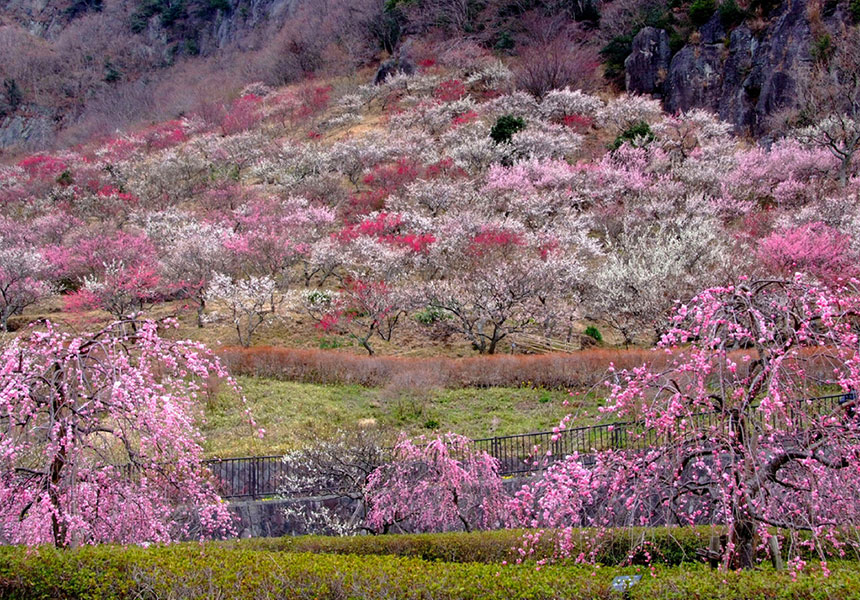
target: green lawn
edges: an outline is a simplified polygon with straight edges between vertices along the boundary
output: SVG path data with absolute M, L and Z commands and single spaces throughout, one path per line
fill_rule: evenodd
M 325 436 L 337 429 L 375 423 L 391 431 L 392 439 L 402 430 L 414 435 L 452 431 L 475 438 L 551 429 L 567 414 L 576 413 L 575 424 L 591 424 L 596 417 L 598 399 L 569 396 L 567 391 L 528 388 L 446 389 L 412 390 L 408 392 L 343 385 L 318 385 L 242 376 L 239 380 L 258 426 L 268 431 L 264 439 L 257 439 L 244 419 L 244 408 L 232 393 L 222 392 L 206 407 L 206 422 L 203 428 L 207 455 L 221 457 L 279 453 L 302 445 L 318 436 Z

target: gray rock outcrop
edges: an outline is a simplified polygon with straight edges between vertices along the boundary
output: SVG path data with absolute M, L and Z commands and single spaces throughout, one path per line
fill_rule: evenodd
M 652 48 L 666 33 L 642 30 L 634 41 L 632 54 L 625 63 L 628 90 L 641 93 L 653 93 L 654 88 L 660 92 L 666 109 L 671 112 L 700 107 L 714 111 L 723 119 L 733 124 L 738 132 L 754 135 L 766 133 L 768 117 L 782 109 L 792 106 L 796 97 L 798 76 L 812 60 L 810 50 L 815 41 L 807 10 L 807 2 L 803 0 L 786 0 L 773 14 L 767 26 L 755 32 L 744 24 L 727 33 L 722 26 L 718 14 L 700 28 L 692 40 L 670 59 L 666 79 L 661 88 L 652 85 L 657 59 L 641 47 Z M 821 26 L 835 31 L 839 20 L 838 15 Z
M 11 115 L 0 119 L 0 149 L 14 147 L 26 150 L 43 146 L 53 139 L 54 133 L 54 125 L 50 118 L 42 116 Z
M 632 51 L 625 61 L 625 77 L 627 90 L 633 92 L 641 94 L 654 94 L 660 91 L 669 69 L 671 56 L 668 33 L 664 30 L 646 26 L 635 37 L 632 43 Z

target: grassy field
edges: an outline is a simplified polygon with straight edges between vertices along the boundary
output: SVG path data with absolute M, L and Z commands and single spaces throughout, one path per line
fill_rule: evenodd
M 240 376 L 239 380 L 257 423 L 268 432 L 263 440 L 256 438 L 244 419 L 244 408 L 234 394 L 222 390 L 206 407 L 203 431 L 207 455 L 223 457 L 262 454 L 275 454 L 297 447 L 318 436 L 324 436 L 339 428 L 375 424 L 390 430 L 393 438 L 401 430 L 413 435 L 452 431 L 475 438 L 551 429 L 568 413 L 576 414 L 576 424 L 591 424 L 596 417 L 600 399 L 594 397 L 570 396 L 567 391 L 529 388 L 495 388 L 435 389 L 400 391 L 344 385 L 319 385 Z

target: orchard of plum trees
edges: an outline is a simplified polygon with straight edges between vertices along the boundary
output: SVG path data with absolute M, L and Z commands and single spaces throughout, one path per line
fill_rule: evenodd
M 526 331 L 567 338 L 582 317 L 604 321 L 628 343 L 661 333 L 673 303 L 707 286 L 730 283 L 740 274 L 791 276 L 796 270 L 818 279 L 852 275 L 858 249 L 855 168 L 805 129 L 766 148 L 748 146 L 712 115 L 701 111 L 669 116 L 652 100 L 626 95 L 609 101 L 568 89 L 550 91 L 540 99 L 508 89 L 510 73 L 499 63 L 486 60 L 461 70 L 458 80 L 432 66 L 416 76 L 394 76 L 378 87 L 362 87 L 332 100 L 332 89 L 313 85 L 277 93 L 259 85 L 241 97 L 219 122 L 195 116 L 59 154 L 30 156 L 0 170 L 0 325 L 8 330 L 10 318 L 57 294 L 68 312 L 101 309 L 120 319 L 145 313 L 156 303 L 177 300 L 196 311 L 199 327 L 216 318 L 230 322 L 244 346 L 273 319 L 308 313 L 323 331 L 350 335 L 371 354 L 375 339 L 391 340 L 408 316 L 427 309 L 440 316 L 433 335 L 458 334 L 480 352 L 493 354 L 510 334 Z M 523 124 L 503 139 L 493 139 L 493 129 L 507 118 Z M 381 126 L 362 133 L 354 126 L 382 109 Z
M 574 454 L 511 498 L 504 492 L 495 462 L 455 434 L 420 444 L 401 439 L 389 464 L 355 472 L 367 510 L 365 527 L 374 530 L 496 527 L 505 524 L 558 529 L 557 556 L 569 557 L 571 528 L 588 525 L 599 531 L 619 525 L 720 523 L 729 529 L 719 555 L 724 564 L 750 568 L 757 560 L 758 543 L 797 560 L 799 545 L 814 546 L 823 558 L 853 546 L 845 532 L 857 524 L 860 429 L 852 404 L 824 412 L 803 401 L 822 390 L 857 391 L 860 375 L 857 355 L 859 180 L 855 156 L 857 125 L 851 112 L 824 114 L 764 149 L 737 138 L 714 115 L 701 111 L 666 116 L 654 100 L 629 95 L 608 100 L 566 88 L 533 96 L 512 90 L 510 72 L 499 62 L 481 57 L 444 68 L 429 64 L 418 73 L 343 92 L 311 82 L 281 92 L 254 84 L 221 115 L 195 115 L 53 155 L 38 154 L 0 168 L 0 326 L 9 331 L 51 300 L 69 313 L 102 310 L 118 322 L 93 335 L 70 335 L 50 325 L 33 325 L 0 354 L 0 510 L 4 540 L 62 545 L 107 541 L 170 540 L 190 534 L 193 521 L 208 535 L 229 532 L 230 520 L 205 474 L 193 422 L 205 379 L 223 369 L 200 345 L 162 340 L 149 316 L 154 305 L 168 303 L 195 311 L 197 326 L 226 320 L 245 347 L 273 320 L 309 316 L 321 331 L 351 336 L 371 355 L 378 340 L 395 340 L 405 320 L 419 313 L 438 337 L 457 334 L 482 353 L 494 354 L 510 337 L 523 331 L 565 337 L 584 319 L 606 323 L 627 343 L 655 339 L 676 358 L 665 370 L 644 366 L 612 376 L 606 417 L 637 422 L 657 440 L 645 450 L 596 452 L 589 468 Z M 179 506 L 194 515 L 177 526 Z

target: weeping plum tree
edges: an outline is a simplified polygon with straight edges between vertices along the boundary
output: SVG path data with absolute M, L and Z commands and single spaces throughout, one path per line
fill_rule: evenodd
M 168 341 L 158 336 L 156 323 L 144 322 L 134 331 L 128 322 L 118 322 L 92 335 L 67 335 L 48 323 L 11 342 L 0 354 L 0 537 L 7 543 L 41 544 L 50 543 L 60 547 L 99 542 L 132 543 L 144 541 L 165 542 L 194 534 L 221 534 L 231 532 L 232 518 L 210 482 L 211 476 L 202 463 L 201 438 L 194 423 L 210 376 L 220 376 L 236 387 L 215 357 L 199 343 Z
M 504 514 L 507 497 L 498 474 L 499 462 L 487 453 L 475 449 L 470 439 L 451 433 L 429 440 L 421 438 L 414 441 L 404 438 L 394 447 L 391 463 L 380 466 L 368 477 L 365 493 L 369 508 L 366 522 L 371 528 L 386 532 L 392 527 L 407 528 L 423 532 L 433 531 L 489 529 L 497 526 L 506 519 Z
M 614 448 L 596 451 L 594 465 L 586 468 L 579 456 L 569 456 L 550 468 L 544 478 L 518 492 L 516 510 L 521 522 L 532 527 L 558 527 L 569 534 L 559 536 L 559 552 L 571 555 L 570 534 L 576 526 L 721 524 L 727 527 L 727 537 L 717 553 L 724 566 L 747 568 L 757 564 L 757 549 L 764 548 L 778 564 L 781 553 L 796 555 L 804 543 L 816 548 L 824 560 L 829 549 L 839 553 L 853 536 L 842 535 L 860 521 L 860 424 L 850 392 L 860 385 L 857 314 L 860 309 L 860 288 L 854 279 L 829 288 L 804 283 L 799 277 L 793 280 L 740 281 L 737 285 L 707 289 L 677 309 L 670 332 L 664 336 L 660 346 L 676 351 L 674 363 L 660 371 L 647 365 L 616 374 L 605 415 L 612 421 L 637 422 L 637 427 L 624 427 Z M 808 400 L 827 389 L 845 392 L 841 403 Z

